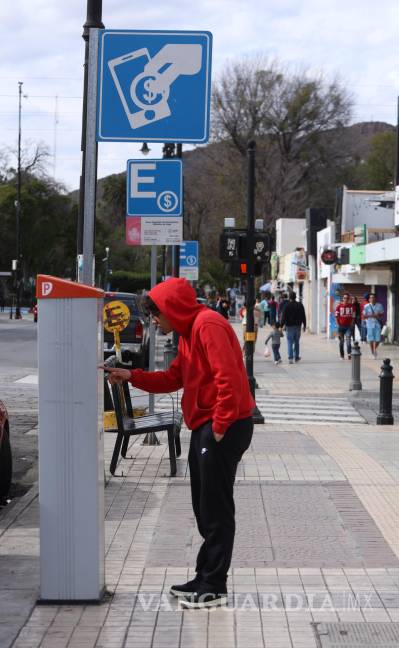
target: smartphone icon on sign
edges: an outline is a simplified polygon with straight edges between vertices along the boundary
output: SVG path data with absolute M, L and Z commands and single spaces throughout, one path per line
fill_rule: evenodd
M 151 60 L 147 48 L 142 48 L 108 61 L 108 65 L 126 116 L 132 129 L 141 127 L 168 116 L 171 114 L 167 101 L 168 93 L 157 92 L 154 88 L 155 76 L 150 72 L 146 74 L 145 68 Z

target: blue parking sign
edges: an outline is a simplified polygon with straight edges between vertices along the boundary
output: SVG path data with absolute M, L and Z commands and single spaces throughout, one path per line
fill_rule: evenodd
M 182 216 L 182 160 L 127 160 L 127 216 Z
M 179 274 L 182 277 L 192 281 L 198 280 L 199 260 L 199 248 L 198 241 L 183 241 L 180 245 L 180 251 Z
M 137 141 L 205 143 L 209 137 L 212 36 L 209 32 L 106 30 L 101 30 L 99 44 L 99 65 L 97 123 L 97 141 Z

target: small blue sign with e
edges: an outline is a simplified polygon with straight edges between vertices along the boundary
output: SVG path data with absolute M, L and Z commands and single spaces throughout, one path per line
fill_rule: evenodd
M 128 160 L 127 165 L 127 216 L 181 216 L 182 210 L 182 160 Z

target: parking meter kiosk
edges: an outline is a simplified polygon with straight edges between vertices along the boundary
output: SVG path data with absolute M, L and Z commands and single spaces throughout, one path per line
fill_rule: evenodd
M 93 287 L 39 274 L 37 279 L 38 319 L 39 411 L 39 490 L 40 514 L 40 602 L 99 601 L 104 593 L 104 470 L 103 447 L 103 373 L 97 369 L 103 355 L 103 291 Z

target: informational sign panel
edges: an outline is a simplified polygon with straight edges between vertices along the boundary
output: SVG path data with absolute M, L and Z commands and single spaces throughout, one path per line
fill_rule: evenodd
M 180 256 L 179 273 L 180 277 L 185 278 L 191 281 L 198 281 L 199 265 L 199 256 L 198 241 L 185 241 L 180 244 Z
M 394 222 L 395 226 L 399 226 L 399 186 L 396 186 L 395 189 L 395 213 Z
M 101 30 L 99 44 L 97 126 L 97 140 L 102 141 L 207 142 L 209 137 L 212 37 L 209 32 L 187 31 L 157 31 Z
M 183 234 L 183 225 L 181 217 L 144 217 L 136 216 L 136 217 L 126 217 L 126 244 L 131 246 L 146 245 L 178 245 L 182 242 Z
M 182 160 L 128 160 L 127 165 L 127 216 L 182 216 Z

